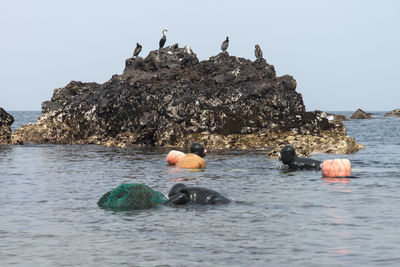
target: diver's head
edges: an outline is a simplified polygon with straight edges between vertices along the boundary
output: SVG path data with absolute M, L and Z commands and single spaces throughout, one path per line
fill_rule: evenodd
M 285 164 L 289 164 L 292 163 L 296 156 L 296 153 L 294 148 L 290 145 L 285 145 L 287 146 L 283 147 L 279 153 L 279 157 L 281 161 Z
M 168 194 L 169 199 L 171 197 L 177 193 L 182 189 L 186 187 L 186 185 L 182 183 L 177 183 L 179 184 L 176 184 L 171 188 L 169 193 Z
M 199 156 L 202 157 L 206 156 L 206 149 L 199 143 L 193 143 L 190 148 L 190 152 Z

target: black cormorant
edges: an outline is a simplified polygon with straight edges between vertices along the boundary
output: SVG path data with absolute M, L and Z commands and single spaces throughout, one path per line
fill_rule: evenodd
M 225 53 L 228 47 L 229 43 L 229 37 L 226 37 L 226 40 L 222 43 L 221 48 L 221 49 L 223 52 L 224 53 Z
M 134 51 L 133 56 L 134 57 L 138 56 L 138 55 L 141 51 L 142 50 L 142 46 L 138 43 L 137 42 L 137 46 Z
M 263 57 L 263 53 L 261 49 L 258 44 L 256 45 L 255 46 L 255 51 L 254 51 L 256 59 L 262 59 Z
M 166 41 L 166 34 L 167 30 L 165 28 L 162 33 L 163 33 L 163 35 L 159 42 L 159 49 L 161 49 L 164 45 Z

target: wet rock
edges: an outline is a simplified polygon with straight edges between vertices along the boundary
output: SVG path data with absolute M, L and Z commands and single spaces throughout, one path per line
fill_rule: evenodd
M 350 119 L 348 118 L 344 115 L 340 114 L 326 113 L 324 114 L 326 114 L 326 118 L 331 121 L 339 121 L 339 122 L 343 121 L 347 121 Z
M 372 118 L 372 114 L 371 113 L 367 113 L 364 111 L 360 109 L 357 109 L 355 113 L 354 112 L 350 118 L 351 119 L 370 119 Z
M 12 134 L 11 126 L 14 121 L 14 120 L 13 116 L 8 113 L 2 108 L 0 106 L 0 145 L 7 145 L 11 144 L 12 138 L 11 140 Z
M 392 117 L 390 116 L 396 117 L 400 117 L 400 109 L 397 109 L 393 110 L 389 112 L 384 115 L 386 117 Z
M 338 133 L 326 132 L 319 136 L 290 135 L 284 135 L 279 138 L 279 144 L 274 146 L 272 150 L 268 151 L 268 156 L 272 158 L 278 158 L 278 153 L 284 146 L 289 144 L 293 146 L 296 150 L 297 154 L 308 157 L 311 156 L 311 153 L 322 153 L 343 154 L 347 154 L 356 152 L 361 149 L 365 148 L 365 146 L 356 142 L 354 138 Z
M 64 144 L 100 144 L 119 147 L 130 145 L 182 146 L 200 138 L 208 148 L 257 148 L 270 149 L 280 142 L 287 142 L 276 137 L 277 132 L 282 136 L 322 137 L 327 134 L 335 133 L 338 141 L 348 138 L 341 126 L 326 119 L 320 111 L 306 112 L 301 94 L 296 91 L 297 84 L 294 78 L 288 74 L 277 78 L 274 66 L 267 63 L 265 59 L 252 61 L 222 53 L 200 62 L 190 47 L 179 48 L 178 44 L 151 52 L 146 58 L 139 57 L 127 59 L 123 73 L 119 75 L 113 75 L 110 80 L 102 84 L 73 81 L 66 86 L 55 90 L 52 99 L 42 104 L 42 114 L 36 123 L 24 126 L 15 132 L 14 136 L 26 142 Z

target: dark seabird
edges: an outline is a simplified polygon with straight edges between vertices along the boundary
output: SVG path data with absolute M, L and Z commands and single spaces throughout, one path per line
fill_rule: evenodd
M 137 46 L 134 51 L 133 56 L 134 57 L 138 56 L 138 55 L 141 51 L 142 50 L 142 46 L 138 43 L 137 42 Z
M 161 49 L 164 45 L 166 41 L 166 34 L 167 30 L 165 28 L 162 33 L 163 33 L 163 35 L 159 42 L 159 49 Z
M 255 51 L 254 51 L 256 59 L 262 59 L 263 57 L 263 53 L 261 49 L 258 44 L 256 45 L 255 46 Z
M 224 53 L 225 53 L 228 47 L 229 43 L 229 37 L 226 37 L 226 40 L 222 43 L 221 48 L 221 49 L 223 52 Z

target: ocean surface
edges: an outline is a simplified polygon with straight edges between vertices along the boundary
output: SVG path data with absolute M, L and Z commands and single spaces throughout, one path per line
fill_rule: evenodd
M 209 150 L 206 158 L 207 169 L 195 172 L 177 169 L 166 165 L 165 157 L 170 149 L 149 147 L 120 149 L 91 145 L 42 145 L 0 146 L 0 266 L 283 266 L 339 266 L 400 266 L 400 119 L 383 117 L 384 112 L 377 112 L 372 120 L 354 120 L 345 122 L 347 133 L 361 143 L 366 145 L 366 149 L 350 155 L 314 154 L 315 159 L 349 158 L 352 162 L 353 172 L 360 179 L 322 179 L 319 171 L 286 172 L 276 159 L 267 159 L 265 151 Z M 146 210 L 116 212 L 100 209 L 96 203 L 102 195 L 122 183 L 142 183 L 166 194 L 177 181 L 216 190 L 233 200 L 231 204 L 219 206 L 186 207 L 176 208 L 163 206 Z M 13 129 L 36 120 L 41 112 L 10 112 L 15 118 Z M 334 112 L 349 115 L 353 112 Z

